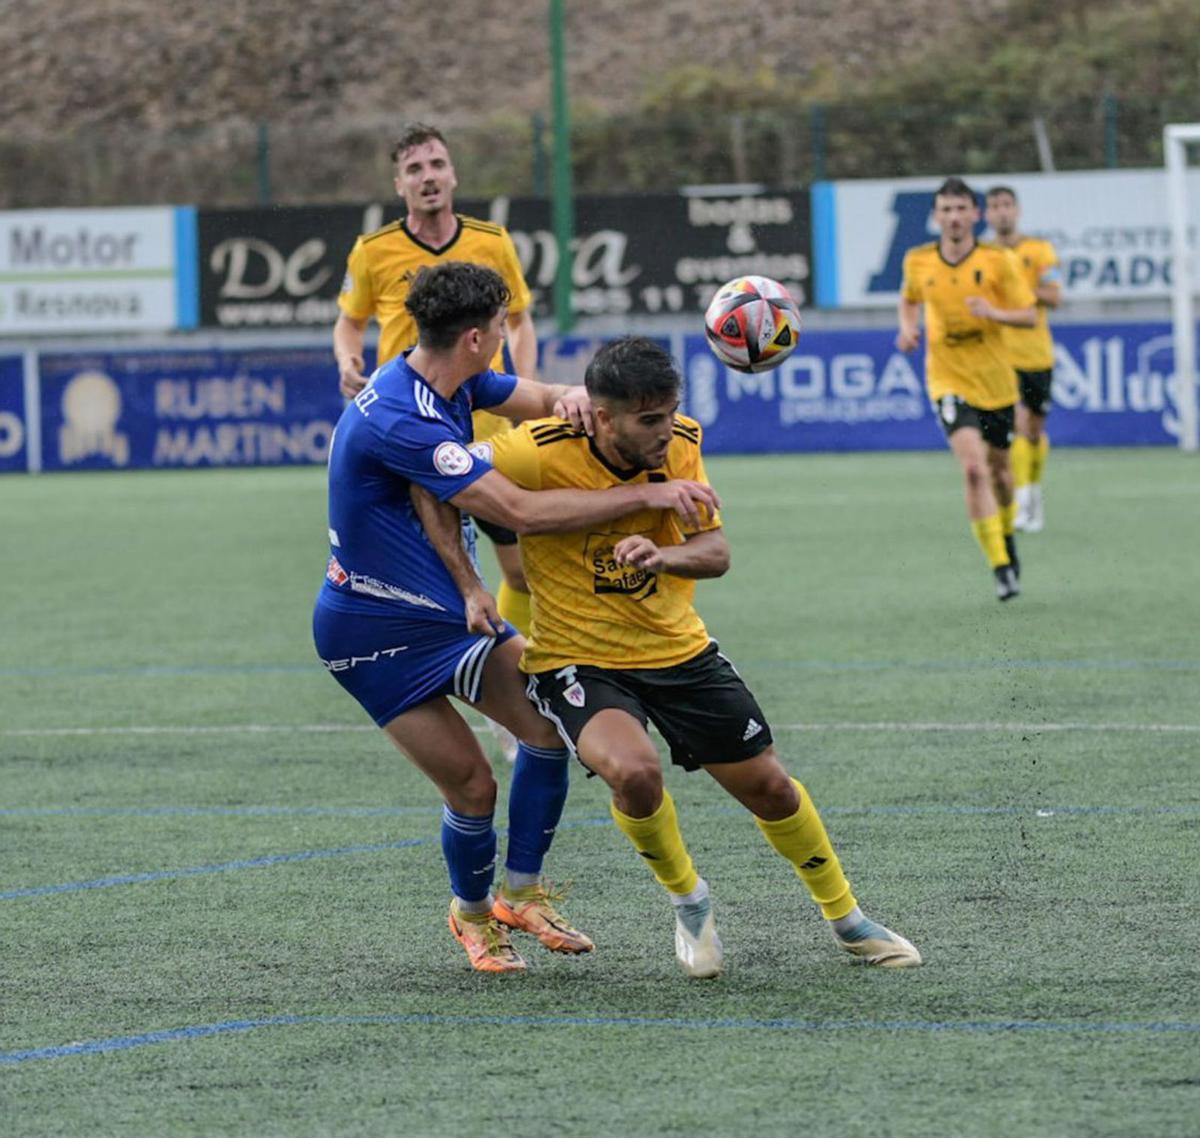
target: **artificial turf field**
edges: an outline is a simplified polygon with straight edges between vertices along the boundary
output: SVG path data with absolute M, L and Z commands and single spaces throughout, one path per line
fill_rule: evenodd
M 786 762 L 814 795 L 864 908 L 917 942 L 927 966 L 893 973 L 861 969 L 839 954 L 787 864 L 772 854 L 747 816 L 704 775 L 667 774 L 695 860 L 712 885 L 728 968 L 718 981 L 689 981 L 675 965 L 667 900 L 609 821 L 604 788 L 578 771 L 548 869 L 575 882 L 565 909 L 599 945 L 587 958 L 556 958 L 520 937 L 531 971 L 506 978 L 474 974 L 446 929 L 437 797 L 314 660 L 309 615 L 325 556 L 323 471 L 308 469 L 11 477 L 0 481 L 2 616 L 0 654 L 0 1132 L 6 1135 L 640 1135 L 1197 1135 L 1200 1120 L 1200 464 L 1173 451 L 1055 451 L 1049 465 L 1047 532 L 1022 538 L 1024 596 L 1001 606 L 965 523 L 955 468 L 946 453 L 710 459 L 735 557 L 728 577 L 698 586 L 700 610 L 767 710 Z

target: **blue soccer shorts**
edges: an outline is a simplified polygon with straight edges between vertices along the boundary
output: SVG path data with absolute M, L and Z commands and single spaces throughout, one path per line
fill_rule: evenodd
M 469 632 L 461 622 L 415 618 L 410 611 L 345 612 L 322 591 L 314 609 L 313 632 L 316 649 L 324 667 L 363 707 L 380 728 L 409 709 L 440 696 L 453 695 L 473 704 L 480 698 L 484 666 L 491 651 L 518 633 L 506 623 L 494 638 Z

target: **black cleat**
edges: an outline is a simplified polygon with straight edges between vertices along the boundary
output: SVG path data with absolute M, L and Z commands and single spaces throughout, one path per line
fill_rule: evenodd
M 994 572 L 996 587 L 997 598 L 1003 602 L 1014 598 L 1020 594 L 1020 588 L 1016 572 L 1011 564 L 995 567 Z
M 1009 563 L 1018 581 L 1019 581 L 1021 573 L 1020 561 L 1017 555 L 1015 539 L 1014 535 L 1007 535 L 1004 539 L 1006 551 L 1009 559 Z

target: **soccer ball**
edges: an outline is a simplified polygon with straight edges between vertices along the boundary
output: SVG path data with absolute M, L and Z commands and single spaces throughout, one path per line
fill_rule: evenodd
M 712 351 L 727 366 L 743 372 L 760 372 L 776 367 L 793 352 L 798 342 L 800 327 L 799 305 L 779 282 L 763 276 L 747 275 L 730 281 L 720 287 L 708 305 L 704 321 L 707 340 Z

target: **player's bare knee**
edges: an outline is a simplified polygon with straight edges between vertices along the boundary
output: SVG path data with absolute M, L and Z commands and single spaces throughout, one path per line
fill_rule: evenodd
M 969 491 L 980 491 L 991 482 L 991 473 L 986 462 L 972 459 L 964 462 L 962 467 L 964 480 Z
M 552 724 L 542 716 L 535 713 L 516 735 L 520 741 L 544 749 L 558 749 L 564 746 L 563 741 Z
M 654 812 L 662 802 L 663 786 L 661 766 L 658 756 L 655 751 L 651 757 L 649 753 L 624 757 L 609 767 L 611 774 L 608 780 L 618 807 L 622 812 L 635 817 L 644 817 Z
M 442 786 L 443 793 L 453 809 L 474 817 L 483 816 L 494 812 L 497 795 L 497 784 L 489 766 L 485 764 L 472 767 L 461 780 Z
M 776 762 L 765 764 L 754 762 L 743 767 L 742 776 L 733 784 L 726 787 L 740 802 L 756 816 L 768 820 L 778 820 L 793 815 L 799 807 L 799 797 L 795 785 L 786 771 Z

